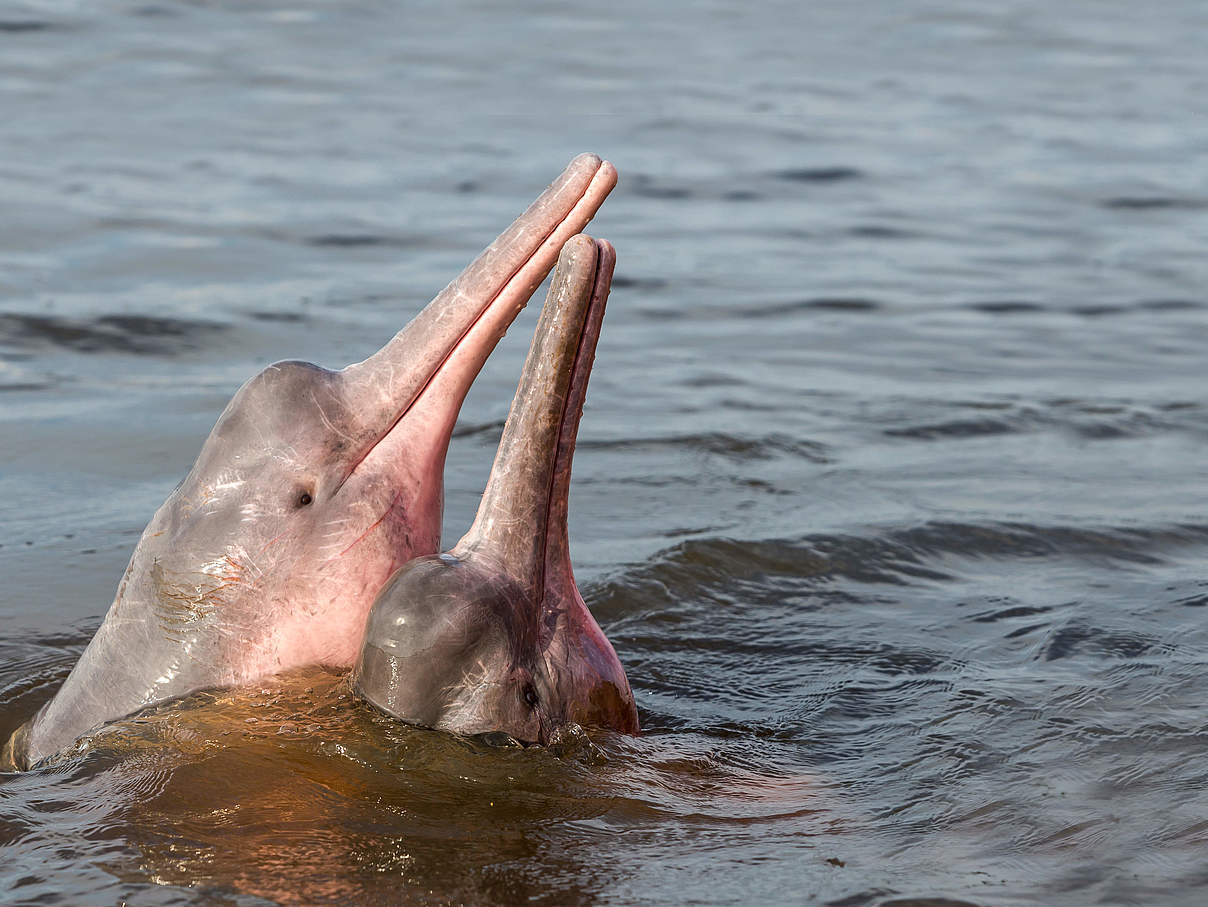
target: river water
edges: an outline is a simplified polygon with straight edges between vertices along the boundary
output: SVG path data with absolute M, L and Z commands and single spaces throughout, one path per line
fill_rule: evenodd
M 317 670 L 195 700 L 120 724 L 48 768 L 0 778 L 0 901 L 45 904 L 493 903 L 1198 904 L 1208 888 L 1208 631 L 1208 257 L 1208 8 L 1196 0 L 1145 6 L 1120 0 L 912 2 L 531 4 L 268 1 L 53 0 L 0 5 L 0 738 L 49 698 L 97 627 L 142 527 L 187 469 L 219 411 L 242 381 L 276 358 L 306 358 L 334 368 L 362 358 L 398 329 L 581 150 L 614 160 L 622 180 L 591 229 L 616 243 L 619 263 L 576 459 L 570 539 L 582 591 L 628 668 L 645 730 L 636 740 L 595 733 L 548 750 L 507 748 L 393 725 L 354 700 L 342 678 Z M 497 351 L 467 400 L 447 464 L 446 541 L 465 531 L 481 492 L 539 306 L 532 305 Z

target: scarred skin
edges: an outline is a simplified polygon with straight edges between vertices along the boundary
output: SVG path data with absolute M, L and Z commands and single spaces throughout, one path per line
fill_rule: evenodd
M 10 764 L 25 769 L 107 722 L 199 689 L 242 684 L 279 671 L 314 664 L 351 668 L 360 650 L 367 612 L 385 581 L 408 559 L 438 551 L 443 502 L 443 466 L 452 429 L 465 394 L 497 342 L 551 269 L 563 244 L 588 222 L 617 181 L 615 169 L 592 154 L 579 156 L 531 207 L 395 337 L 369 359 L 336 372 L 294 360 L 275 364 L 246 383 L 221 415 L 189 474 L 155 514 L 135 550 L 102 626 L 55 697 L 12 736 L 4 754 Z
M 384 712 L 415 724 L 466 734 L 502 731 L 524 742 L 548 743 L 569 723 L 636 734 L 639 722 L 630 686 L 616 653 L 583 602 L 572 573 L 567 536 L 567 503 L 574 445 L 615 261 L 612 245 L 579 235 L 563 248 L 473 528 L 448 553 L 415 559 L 396 573 L 374 603 L 353 681 L 360 694 Z

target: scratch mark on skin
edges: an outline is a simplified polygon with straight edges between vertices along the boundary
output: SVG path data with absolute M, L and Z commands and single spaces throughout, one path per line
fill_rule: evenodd
M 339 518 L 333 518 L 326 521 L 323 527 L 324 531 L 324 537 L 329 537 L 339 534 L 344 531 L 344 527 L 352 520 L 350 518 L 343 517 Z
M 480 659 L 477 664 L 477 670 L 467 667 L 461 679 L 450 683 L 440 691 L 445 703 L 438 726 L 452 716 L 456 719 L 456 724 L 450 723 L 450 727 L 462 726 L 478 722 L 487 712 L 487 695 L 503 686 L 499 681 L 491 679 L 490 670 L 484 660 Z
M 291 445 L 279 447 L 273 451 L 272 458 L 277 461 L 291 466 L 298 462 L 299 457 L 295 447 Z
M 388 406 L 398 396 L 395 392 L 395 367 L 393 363 L 389 363 L 387 379 L 383 384 L 383 391 L 381 397 L 381 402 Z
M 264 575 L 262 570 L 251 555 L 245 549 L 240 546 L 238 550 L 239 559 L 233 559 L 228 555 L 226 559 L 232 566 L 236 572 L 238 579 L 243 579 L 245 574 L 250 574 L 254 585 L 254 581 L 260 578 Z
M 181 575 L 167 572 L 157 560 L 151 568 L 151 575 L 155 588 L 154 610 L 161 629 L 169 639 L 181 640 L 189 627 L 203 621 L 232 601 L 236 590 L 240 588 L 254 588 L 262 573 L 243 549 L 224 555 L 201 568 L 200 572 Z
M 312 400 L 325 426 L 333 433 L 339 436 L 351 444 L 356 444 L 355 439 L 346 433 L 339 430 L 328 418 L 313 389 L 311 393 Z
M 385 520 L 393 510 L 403 495 L 403 489 L 399 489 L 396 493 L 390 504 L 376 521 L 372 524 L 351 543 L 334 557 L 329 560 L 341 557 L 358 544 Z
M 277 543 L 280 539 L 284 537 L 286 533 L 282 532 L 275 536 L 262 546 L 257 553 L 257 555 L 261 555 L 271 547 Z
M 353 521 L 348 518 L 333 518 L 325 524 L 319 537 L 325 544 L 320 546 L 319 551 L 325 553 L 344 547 L 344 539 L 348 536 L 347 525 Z

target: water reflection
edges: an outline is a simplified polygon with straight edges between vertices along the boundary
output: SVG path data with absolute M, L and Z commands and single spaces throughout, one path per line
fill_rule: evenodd
M 459 901 L 470 903 L 593 903 L 625 881 L 626 871 L 614 858 L 629 829 L 674 816 L 707 836 L 730 827 L 797 821 L 822 832 L 826 826 L 823 789 L 812 777 L 771 774 L 752 764 L 722 768 L 709 752 L 685 753 L 682 743 L 574 736 L 553 748 L 507 746 L 406 727 L 364 706 L 350 691 L 345 677 L 307 671 L 253 691 L 199 694 L 182 703 L 112 726 L 40 772 L 49 782 L 59 770 L 87 788 L 89 800 L 105 806 L 91 818 L 94 838 L 112 836 L 136 848 L 137 857 L 103 862 L 120 879 L 190 887 L 216 897 L 251 894 L 281 904 Z

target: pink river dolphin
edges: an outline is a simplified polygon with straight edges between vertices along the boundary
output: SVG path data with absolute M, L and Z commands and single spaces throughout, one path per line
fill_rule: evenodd
M 392 578 L 374 603 L 353 681 L 359 693 L 382 711 L 412 723 L 459 733 L 503 732 L 523 742 L 550 743 L 570 724 L 637 733 L 638 717 L 629 683 L 615 651 L 585 605 L 574 580 L 568 546 L 567 509 L 573 451 L 615 261 L 612 245 L 578 235 L 563 247 L 475 521 L 467 534 L 448 553 L 415 559 Z
M 370 606 L 393 573 L 414 558 L 439 551 L 445 455 L 461 403 L 489 354 L 556 262 L 562 246 L 588 223 L 617 181 L 614 167 L 593 155 L 580 155 L 516 221 L 382 349 L 364 361 L 335 372 L 296 360 L 273 364 L 245 384 L 223 411 L 188 475 L 158 510 L 141 536 L 103 623 L 57 694 L 8 741 L 4 755 L 10 764 L 26 769 L 108 722 L 200 689 L 241 685 L 274 673 L 309 665 L 352 667 L 360 654 Z

